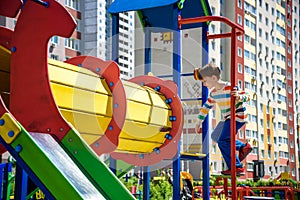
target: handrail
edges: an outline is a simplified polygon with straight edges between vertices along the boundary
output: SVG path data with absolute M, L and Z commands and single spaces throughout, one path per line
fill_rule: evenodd
M 242 33 L 240 34 L 244 34 L 244 30 L 243 27 L 237 24 L 232 22 L 232 21 L 225 17 L 221 16 L 204 16 L 192 18 L 181 18 L 181 15 L 178 15 L 178 26 L 181 30 L 181 25 L 186 24 L 201 23 L 211 21 L 216 21 L 223 22 L 232 28 L 236 28 Z

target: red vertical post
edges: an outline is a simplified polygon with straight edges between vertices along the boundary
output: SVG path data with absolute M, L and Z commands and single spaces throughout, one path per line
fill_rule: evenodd
M 236 138 L 236 126 L 235 119 L 236 121 L 235 110 L 235 97 L 231 96 L 231 104 L 230 123 L 231 131 L 230 129 L 231 141 L 231 175 L 232 195 L 232 200 L 237 200 L 236 181 L 236 142 L 235 144 Z M 236 68 L 237 62 L 237 57 L 236 59 L 237 51 L 237 45 L 236 47 L 237 41 L 237 35 L 236 28 L 232 27 L 231 40 L 231 73 L 230 71 L 231 79 L 231 90 L 233 90 L 237 84 Z

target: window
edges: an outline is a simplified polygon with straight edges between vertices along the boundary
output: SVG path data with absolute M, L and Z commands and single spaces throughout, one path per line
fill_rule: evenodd
M 246 33 L 244 36 L 245 40 L 245 42 L 250 43 L 250 35 L 249 37 Z
M 238 63 L 238 72 L 242 74 L 244 72 L 242 71 L 243 67 L 242 64 Z
M 238 80 L 238 87 L 241 88 L 242 88 L 242 81 L 240 80 Z
M 269 20 L 266 16 L 265 21 L 266 26 L 270 25 L 269 24 Z
M 242 25 L 243 20 L 242 22 L 242 16 L 238 15 L 238 24 Z
M 264 135 L 261 134 L 260 136 L 260 140 L 263 144 L 264 142 Z
M 269 4 L 267 3 L 265 3 L 266 10 L 267 12 L 269 8 Z
M 251 137 L 251 131 L 250 130 L 246 130 L 246 137 L 249 138 Z
M 215 9 L 215 7 L 212 7 L 212 15 L 215 15 L 216 14 Z
M 269 33 L 267 32 L 265 32 L 265 39 L 268 40 L 269 40 Z
M 257 116 L 256 115 L 252 115 L 252 120 L 250 121 L 255 122 L 256 122 L 257 118 Z
M 263 124 L 263 119 L 260 119 L 260 127 L 263 127 L 264 123 Z
M 257 138 L 258 136 L 258 132 L 256 131 L 252 131 L 252 136 L 253 138 Z
M 263 150 L 261 150 L 261 157 L 264 158 L 265 157 L 264 153 L 265 155 L 265 151 Z
M 289 131 L 291 135 L 292 133 L 293 135 L 293 128 L 291 126 Z
M 239 46 L 238 48 L 238 56 L 241 57 L 242 57 L 242 50 Z
M 65 41 L 65 46 L 74 50 L 78 50 L 77 51 L 79 50 L 79 40 L 72 38 L 66 38 Z
M 259 37 L 262 37 L 262 30 L 263 29 L 259 28 L 259 35 L 258 33 Z
M 238 7 L 242 9 L 242 0 L 238 0 Z
M 215 144 L 214 146 L 213 144 L 212 149 L 212 153 L 215 154 L 217 150 L 215 149 L 217 149 Z
M 56 44 L 58 44 L 58 36 L 53 36 L 52 38 L 51 36 L 50 42 Z
M 215 49 L 215 41 L 214 39 L 211 43 L 211 46 L 214 51 Z
M 239 130 L 239 138 L 243 139 L 244 137 L 244 130 Z
M 292 176 L 295 176 L 295 168 L 293 168 L 292 171 Z
M 217 162 L 213 162 L 213 171 L 217 171 Z
M 65 5 L 72 8 L 76 10 L 79 10 L 80 8 L 80 1 L 78 0 L 65 0 Z
M 254 169 L 254 164 L 249 162 L 247 162 L 247 171 L 253 171 Z
M 59 59 L 58 55 L 51 54 L 50 57 L 51 59 L 55 60 L 59 60 Z
M 262 22 L 262 15 L 263 14 L 259 13 L 259 22 Z
M 215 25 L 213 23 L 210 27 L 211 29 L 211 33 L 215 33 Z

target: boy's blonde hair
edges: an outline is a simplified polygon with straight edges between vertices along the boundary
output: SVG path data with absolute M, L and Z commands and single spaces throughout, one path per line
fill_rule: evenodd
M 203 67 L 202 68 L 198 68 L 194 69 L 194 76 L 195 80 L 199 80 L 202 81 L 204 77 L 209 77 L 216 76 L 219 80 L 221 75 L 221 71 L 220 69 L 215 63 L 211 62 L 209 63 Z

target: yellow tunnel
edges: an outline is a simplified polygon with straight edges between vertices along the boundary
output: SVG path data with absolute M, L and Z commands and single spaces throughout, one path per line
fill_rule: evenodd
M 87 69 L 82 68 L 66 63 L 53 60 L 49 60 L 49 75 L 54 98 L 63 116 L 76 128 L 87 143 L 91 144 L 100 138 L 105 132 L 112 117 L 112 94 L 105 80 L 101 77 Z M 172 114 L 170 106 L 165 102 L 166 98 L 160 93 L 149 87 L 144 87 L 128 81 L 122 81 L 125 88 L 127 109 L 125 122 L 120 135 L 120 139 L 117 151 L 137 153 L 143 153 L 152 152 L 154 148 L 161 146 L 165 140 L 165 130 L 170 130 L 173 126 L 169 119 Z

